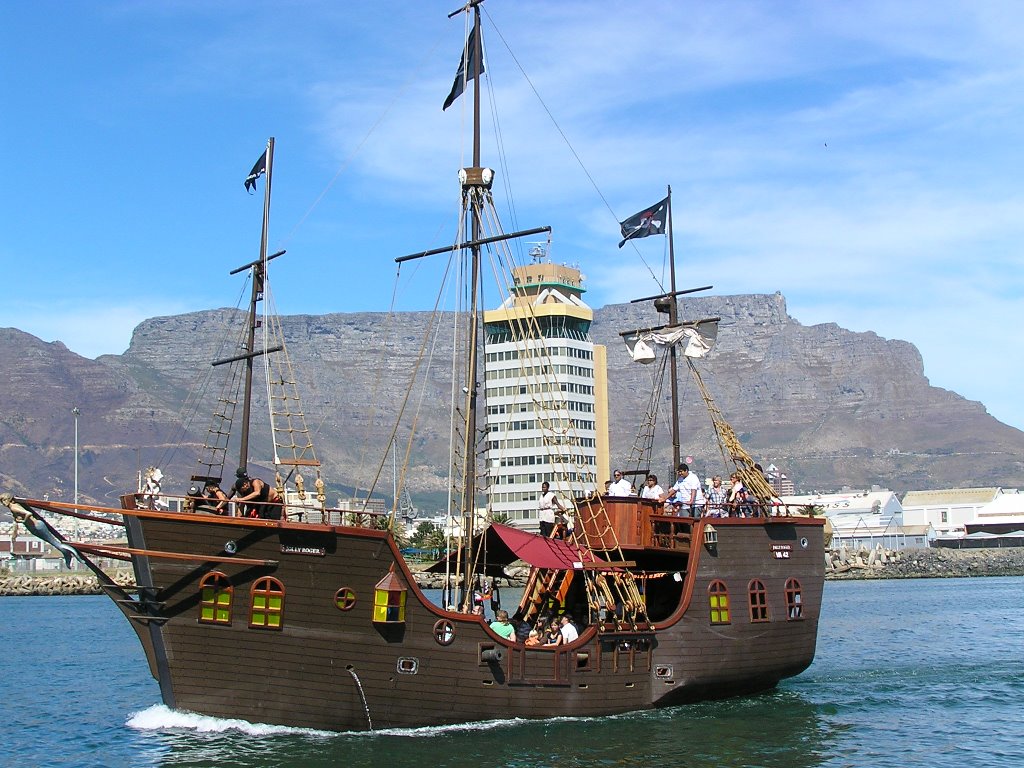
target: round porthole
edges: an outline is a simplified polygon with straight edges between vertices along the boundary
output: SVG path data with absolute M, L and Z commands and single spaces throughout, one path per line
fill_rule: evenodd
M 455 628 L 453 623 L 446 619 L 440 619 L 433 625 L 433 632 L 436 642 L 443 646 L 448 646 L 455 640 Z
M 355 606 L 357 599 L 355 592 L 351 588 L 343 587 L 336 592 L 335 599 L 335 604 L 337 608 L 343 611 L 349 611 Z

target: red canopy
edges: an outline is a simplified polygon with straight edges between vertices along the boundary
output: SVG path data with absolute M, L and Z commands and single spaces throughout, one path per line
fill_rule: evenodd
M 518 558 L 536 567 L 563 570 L 581 569 L 584 563 L 592 563 L 601 562 L 591 551 L 570 541 L 546 538 L 505 525 L 494 523 L 490 527 Z
M 501 567 L 520 559 L 536 567 L 563 570 L 572 570 L 582 568 L 584 563 L 602 563 L 590 550 L 569 541 L 545 538 L 510 526 L 493 523 L 484 532 L 475 537 L 475 547 L 485 546 L 486 558 L 486 568 L 480 567 L 487 575 L 507 577 Z M 441 573 L 454 566 L 460 553 L 454 551 L 428 568 L 426 572 Z

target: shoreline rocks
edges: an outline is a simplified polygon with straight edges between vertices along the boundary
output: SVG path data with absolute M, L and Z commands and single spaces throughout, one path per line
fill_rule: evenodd
M 854 551 L 845 548 L 825 552 L 825 578 L 831 580 L 924 578 L 955 578 L 977 576 L 1024 576 L 1024 548 L 988 548 L 954 549 L 941 548 L 886 550 L 879 545 L 871 550 L 864 548 Z

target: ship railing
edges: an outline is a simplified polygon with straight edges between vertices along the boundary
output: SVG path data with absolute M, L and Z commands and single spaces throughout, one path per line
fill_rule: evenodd
M 281 509 L 282 515 L 281 519 L 289 522 L 376 529 L 385 528 L 388 520 L 388 513 L 374 510 L 354 510 L 342 508 L 323 508 L 314 498 L 306 505 L 293 499 L 286 502 L 263 502 L 265 506 Z M 242 517 L 242 505 L 232 501 L 228 504 L 224 513 L 213 512 L 211 508 L 194 505 L 195 499 L 188 496 L 177 496 L 162 494 L 157 498 L 142 493 L 126 494 L 122 499 L 122 508 L 180 513 L 205 513 L 228 517 Z

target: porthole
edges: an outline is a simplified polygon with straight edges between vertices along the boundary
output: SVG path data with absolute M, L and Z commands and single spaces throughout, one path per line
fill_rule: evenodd
M 335 604 L 337 608 L 343 611 L 349 611 L 356 605 L 357 599 L 355 592 L 351 588 L 343 587 L 336 592 L 335 599 Z
M 433 625 L 433 632 L 436 642 L 443 646 L 448 646 L 455 640 L 455 628 L 453 623 L 446 619 L 440 619 Z

